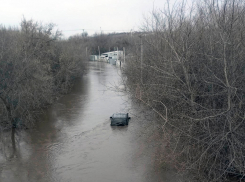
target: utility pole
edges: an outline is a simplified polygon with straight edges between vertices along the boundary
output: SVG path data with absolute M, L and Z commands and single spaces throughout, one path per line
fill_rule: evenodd
M 98 45 L 99 57 L 99 62 L 100 60 L 100 49 Z
M 125 63 L 125 47 L 123 47 L 123 52 L 124 56 L 123 54 L 124 60 L 124 65 Z
M 142 35 L 140 36 L 141 44 L 140 42 L 141 46 L 141 58 L 140 56 L 141 60 L 141 83 L 143 84 L 142 76 L 143 64 L 143 46 Z
M 99 57 L 99 62 L 100 60 L 100 47 L 98 45 Z M 99 64 L 100 66 L 100 73 L 101 71 L 101 64 Z
M 118 60 L 118 46 L 117 48 L 117 62 Z

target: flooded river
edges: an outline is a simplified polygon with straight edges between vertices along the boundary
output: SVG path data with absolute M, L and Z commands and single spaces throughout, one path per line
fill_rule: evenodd
M 35 125 L 34 129 L 22 131 L 16 130 L 14 134 L 10 132 L 2 134 L 1 142 L 0 161 L 0 182 L 31 182 L 35 181 L 44 182 L 125 182 L 179 181 L 174 173 L 170 170 L 159 174 L 154 166 L 154 145 L 147 144 L 144 135 L 148 121 L 143 117 L 139 117 L 136 104 L 132 104 L 125 94 L 121 92 L 116 92 L 115 86 L 119 84 L 120 78 L 120 69 L 106 63 L 90 62 L 88 65 L 89 69 L 87 73 L 77 80 L 75 86 L 69 94 L 64 96 L 46 110 Z M 127 126 L 111 127 L 109 117 L 116 112 L 128 112 L 132 118 Z

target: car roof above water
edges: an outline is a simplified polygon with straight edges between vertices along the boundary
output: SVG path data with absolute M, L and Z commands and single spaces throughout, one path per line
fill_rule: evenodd
M 127 114 L 123 113 L 114 113 L 112 116 L 112 118 L 128 118 L 128 114 L 126 113 Z

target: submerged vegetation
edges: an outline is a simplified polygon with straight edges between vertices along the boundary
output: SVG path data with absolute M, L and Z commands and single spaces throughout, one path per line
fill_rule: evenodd
M 245 47 L 244 43 L 245 31 L 245 2 L 240 0 L 226 0 L 222 1 L 208 0 L 203 0 L 190 7 L 184 2 L 178 6 L 170 7 L 160 11 L 154 11 L 150 17 L 145 20 L 144 31 L 137 41 L 131 60 L 127 60 L 127 64 L 124 72 L 131 95 L 146 105 L 156 113 L 161 123 L 162 133 L 162 149 L 159 161 L 170 162 L 180 171 L 191 171 L 196 181 L 208 181 L 243 180 L 245 173 L 245 145 L 244 141 L 245 135 L 244 131 L 245 125 L 245 91 L 244 87 L 245 79 Z
M 29 127 L 33 122 L 36 114 L 40 112 L 41 109 L 54 101 L 59 94 L 67 92 L 72 84 L 72 80 L 83 73 L 85 66 L 86 57 L 85 48 L 86 44 L 80 44 L 78 47 L 73 39 L 65 40 L 60 39 L 61 33 L 58 31 L 54 32 L 54 24 L 43 25 L 30 20 L 23 19 L 21 23 L 21 29 L 0 27 L 0 129 L 2 130 L 18 126 Z

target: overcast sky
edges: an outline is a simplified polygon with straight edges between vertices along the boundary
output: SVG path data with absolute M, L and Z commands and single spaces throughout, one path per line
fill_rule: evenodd
M 0 0 L 0 24 L 7 26 L 19 26 L 23 15 L 27 20 L 32 19 L 38 22 L 47 23 L 55 23 L 57 28 L 62 31 L 65 37 L 75 34 L 82 33 L 83 29 L 89 33 L 89 35 L 93 35 L 96 31 L 98 33 L 101 31 L 105 33 L 113 32 L 138 31 L 144 16 L 150 13 L 154 9 L 161 9 L 166 4 L 166 0 Z

